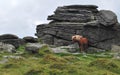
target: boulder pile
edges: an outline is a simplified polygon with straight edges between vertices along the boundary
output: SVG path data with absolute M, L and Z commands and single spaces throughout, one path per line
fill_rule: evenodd
M 16 47 L 14 48 L 18 48 L 18 47 L 27 43 L 37 43 L 38 42 L 37 38 L 35 38 L 31 36 L 26 36 L 22 38 L 20 38 L 16 35 L 12 34 L 3 34 L 1 35 L 0 36 L 0 42 L 7 44 L 11 44 L 12 45 Z
M 24 44 L 25 43 L 23 39 L 21 39 L 17 36 L 13 34 L 2 34 L 4 35 L 0 35 L 0 42 L 2 42 L 8 44 L 12 44 L 12 45 L 16 47 L 14 48 L 18 48 L 19 46 Z
M 71 36 L 76 35 L 74 34 L 83 35 L 85 37 L 87 37 L 89 41 L 89 45 L 93 47 L 102 49 L 109 50 L 111 49 L 111 45 L 120 45 L 120 28 L 120 24 L 118 22 L 117 17 L 115 13 L 109 10 L 97 10 L 98 6 L 92 5 L 70 5 L 68 6 L 64 6 L 58 7 L 55 11 L 53 15 L 48 16 L 48 20 L 51 20 L 51 22 L 47 24 L 42 24 L 37 26 L 36 31 L 37 31 L 36 35 L 37 37 L 42 39 L 44 43 L 45 43 L 58 46 L 62 46 L 69 45 L 73 43 L 71 40 Z

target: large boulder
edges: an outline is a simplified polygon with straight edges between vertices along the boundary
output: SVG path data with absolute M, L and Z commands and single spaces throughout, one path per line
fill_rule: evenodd
M 35 38 L 31 36 L 27 36 L 22 38 L 24 39 L 26 43 L 37 43 L 38 42 L 37 38 Z
M 118 35 L 116 33 L 115 35 L 116 31 L 112 28 L 104 27 L 90 26 L 85 26 L 82 32 L 82 35 L 86 36 L 89 40 L 89 42 L 94 43 L 100 42 L 105 40 L 109 40 L 114 38 Z
M 100 10 L 99 13 L 100 14 L 99 17 L 100 18 L 99 21 L 102 25 L 106 26 L 110 26 L 116 24 L 118 22 L 117 17 L 115 13 L 109 10 Z

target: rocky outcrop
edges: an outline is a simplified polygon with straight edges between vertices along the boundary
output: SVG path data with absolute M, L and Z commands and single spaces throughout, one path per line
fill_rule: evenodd
M 73 43 L 71 40 L 71 36 L 76 34 L 83 35 L 83 36 L 88 38 L 90 47 L 91 46 L 94 47 L 101 49 L 109 50 L 111 49 L 111 45 L 115 44 L 116 45 L 120 45 L 120 39 L 117 38 L 120 38 L 120 33 L 119 35 L 120 29 L 120 24 L 118 22 L 117 17 L 115 13 L 109 10 L 97 10 L 98 7 L 94 5 L 69 5 L 71 6 L 66 6 L 58 7 L 52 16 L 48 16 L 48 20 L 53 20 L 48 24 L 44 24 L 38 25 L 36 29 L 37 31 L 36 35 L 37 37 L 42 39 L 44 43 L 50 44 L 58 46 L 62 46 L 69 45 Z
M 22 39 L 21 39 L 17 36 L 13 34 L 2 34 L 4 35 L 0 35 L 0 42 L 2 42 L 8 44 L 12 44 L 12 45 L 16 47 L 14 48 L 18 48 L 19 46 L 24 44 L 26 42 Z

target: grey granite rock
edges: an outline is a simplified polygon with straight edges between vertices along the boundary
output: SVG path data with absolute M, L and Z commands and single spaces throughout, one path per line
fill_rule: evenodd
M 41 48 L 46 44 L 34 43 L 27 43 L 27 45 L 25 47 L 25 51 L 31 53 L 36 54 L 34 53 L 38 53 L 40 48 Z
M 109 10 L 100 10 L 99 13 L 101 15 L 97 16 L 100 18 L 99 21 L 102 25 L 107 26 L 112 26 L 116 24 L 118 22 L 117 17 L 115 13 Z

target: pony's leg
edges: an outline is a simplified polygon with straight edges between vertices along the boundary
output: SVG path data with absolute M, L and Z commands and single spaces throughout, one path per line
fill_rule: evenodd
M 78 42 L 79 48 L 80 53 L 81 51 L 81 47 L 82 49 L 80 42 Z
M 88 46 L 88 42 L 86 45 L 86 51 L 87 53 Z
M 87 44 L 83 44 L 84 50 L 84 52 L 87 52 L 88 45 Z
M 83 44 L 81 44 L 80 49 L 81 47 L 81 52 L 85 51 L 84 50 Z

